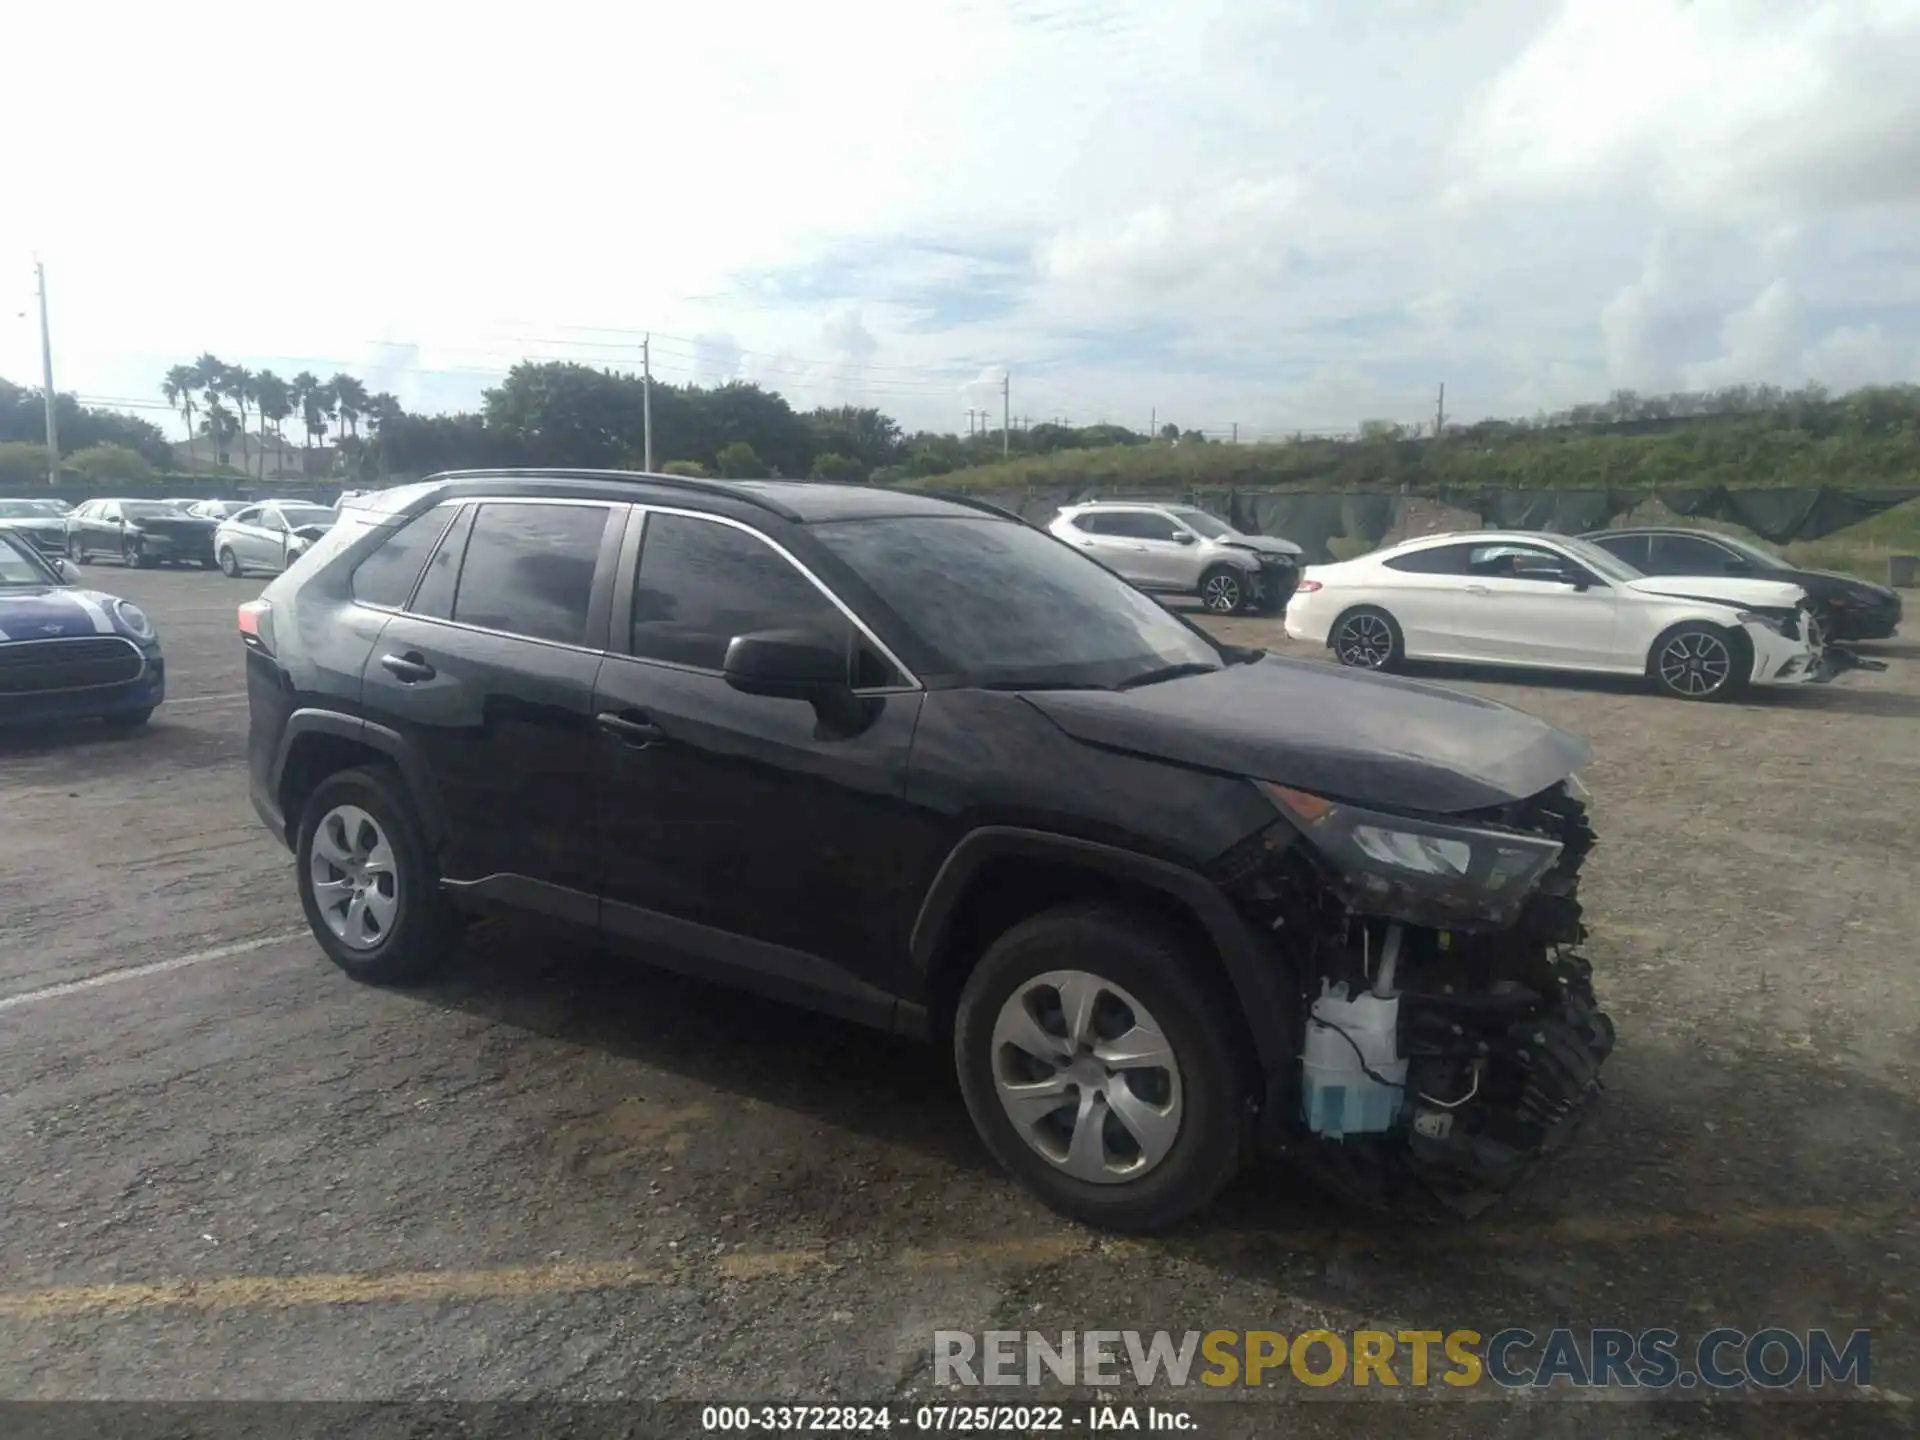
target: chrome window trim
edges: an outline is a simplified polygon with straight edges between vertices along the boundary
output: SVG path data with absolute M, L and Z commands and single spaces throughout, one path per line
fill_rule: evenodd
M 728 516 L 650 502 L 633 502 L 632 508 L 643 516 L 665 514 L 711 522 L 739 530 L 769 547 L 795 569 L 846 618 L 908 683 L 904 685 L 861 687 L 854 690 L 855 695 L 883 695 L 921 693 L 926 689 L 922 682 L 875 633 L 870 626 L 803 562 L 777 540 L 749 524 Z M 629 650 L 609 653 L 624 659 L 700 675 L 723 677 L 724 671 L 634 655 Z M 644 565 L 646 536 L 643 528 L 640 544 L 640 563 Z M 627 643 L 631 647 L 632 618 L 627 616 Z

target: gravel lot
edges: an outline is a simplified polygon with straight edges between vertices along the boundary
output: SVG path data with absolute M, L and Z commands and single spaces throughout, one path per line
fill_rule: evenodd
M 304 936 L 288 857 L 261 829 L 244 795 L 245 705 L 232 615 L 259 583 L 96 566 L 89 580 L 148 607 L 166 640 L 173 694 L 147 733 L 115 739 L 87 728 L 0 738 L 0 1398 L 926 1398 L 935 1328 L 1549 1328 L 1556 1324 L 1872 1328 L 1878 1404 L 1614 1405 L 1609 1434 L 1889 1432 L 1913 1417 L 1893 1396 L 1920 1395 L 1916 964 L 1920 941 L 1920 646 L 1881 645 L 1892 669 L 1734 707 L 1683 705 L 1612 684 L 1449 677 L 1592 737 L 1599 848 L 1587 869 L 1598 981 L 1621 1032 L 1608 1096 L 1578 1146 L 1514 1206 L 1467 1230 L 1420 1233 L 1352 1225 L 1276 1168 L 1249 1175 L 1204 1222 L 1152 1244 L 1099 1238 L 1056 1221 L 988 1166 L 939 1056 L 864 1031 L 607 960 L 515 924 L 478 927 L 453 978 L 424 992 L 380 992 L 348 983 Z M 1481 1392 L 1395 1412 L 1409 1433 L 1589 1433 L 1599 1416 L 1573 1403 L 1481 1403 Z M 1284 1411 L 1211 1407 L 1203 1433 L 1369 1434 L 1384 1416 L 1362 1404 L 1289 1403 Z M 1285 647 L 1273 622 L 1232 621 L 1233 638 Z M 1327 1400 L 1287 1382 L 1270 1401 Z

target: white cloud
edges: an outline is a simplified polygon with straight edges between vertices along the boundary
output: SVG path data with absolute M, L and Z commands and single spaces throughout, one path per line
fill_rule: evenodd
M 1726 315 L 1721 330 L 1721 353 L 1712 359 L 1683 366 L 1682 377 L 1688 389 L 1703 389 L 1754 381 L 1776 381 L 1788 373 L 1796 356 L 1804 309 L 1791 284 L 1784 279 L 1774 279 L 1748 304 Z
M 1835 328 L 1806 350 L 1802 362 L 1806 376 L 1838 392 L 1869 384 L 1903 380 L 1920 382 L 1920 346 L 1898 343 L 1886 335 L 1877 323 L 1863 326 Z

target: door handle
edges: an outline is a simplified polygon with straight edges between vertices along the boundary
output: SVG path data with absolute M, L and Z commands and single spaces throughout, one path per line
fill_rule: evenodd
M 667 739 L 665 732 L 655 725 L 643 719 L 637 719 L 611 712 L 601 712 L 595 716 L 596 725 L 601 730 L 626 744 L 641 747 Z
M 433 679 L 438 672 L 417 653 L 411 652 L 405 655 L 386 654 L 380 660 L 380 665 L 404 684 L 411 684 Z

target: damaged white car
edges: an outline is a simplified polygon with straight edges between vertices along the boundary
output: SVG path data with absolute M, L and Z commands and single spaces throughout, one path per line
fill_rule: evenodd
M 1688 700 L 1723 700 L 1750 686 L 1819 683 L 1851 664 L 1868 663 L 1823 647 L 1807 622 L 1807 595 L 1797 584 L 1735 577 L 1649 577 L 1590 541 L 1528 532 L 1479 531 L 1421 537 L 1341 563 L 1309 568 L 1288 604 L 1284 628 L 1291 639 L 1329 646 L 1344 666 L 1387 671 L 1403 660 L 1448 661 L 1646 677 L 1665 694 Z

